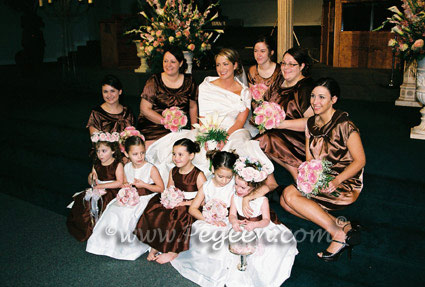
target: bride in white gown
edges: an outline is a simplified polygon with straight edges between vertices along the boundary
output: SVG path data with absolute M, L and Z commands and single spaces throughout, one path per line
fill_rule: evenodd
M 272 163 L 263 152 L 259 146 L 258 141 L 251 140 L 251 136 L 257 135 L 258 130 L 248 122 L 251 104 L 251 96 L 248 87 L 234 77 L 242 72 L 242 70 L 237 52 L 231 49 L 222 49 L 216 56 L 216 68 L 218 77 L 207 77 L 199 87 L 198 100 L 199 114 L 201 118 L 211 114 L 217 113 L 223 120 L 220 125 L 221 128 L 226 130 L 229 135 L 227 141 L 222 150 L 227 151 L 235 149 L 237 154 L 241 156 L 249 156 L 257 158 L 267 166 L 272 173 L 274 168 Z M 173 168 L 172 155 L 172 146 L 175 141 L 182 138 L 188 138 L 195 141 L 197 133 L 196 130 L 181 130 L 183 131 L 171 133 L 161 138 L 149 147 L 146 153 L 147 159 L 158 168 L 162 177 L 166 184 L 169 172 Z M 207 177 L 211 175 L 205 149 L 203 149 L 195 157 L 193 164 L 203 171 Z

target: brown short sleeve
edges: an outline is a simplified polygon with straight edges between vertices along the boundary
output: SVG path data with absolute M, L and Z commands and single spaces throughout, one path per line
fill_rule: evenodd
M 306 111 L 310 106 L 311 91 L 313 90 L 314 83 L 312 79 L 310 78 L 306 78 L 308 79 L 304 79 L 302 85 L 301 83 L 298 92 L 298 97 L 300 110 L 304 113 L 306 112 Z
M 156 82 L 153 76 L 146 81 L 143 91 L 141 95 L 141 98 L 144 99 L 153 104 L 155 103 L 157 86 L 156 87 Z
M 196 102 L 198 101 L 198 87 L 194 81 L 193 82 L 193 78 L 192 81 L 190 89 L 190 100 L 192 100 Z
M 342 133 L 344 140 L 345 144 L 347 144 L 347 142 L 351 134 L 351 133 L 355 132 L 360 133 L 359 130 L 354 123 L 350 120 L 347 120 L 343 125 L 342 130 L 343 128 Z
M 101 130 L 101 125 L 99 121 L 99 117 L 96 116 L 96 114 L 97 114 L 95 110 L 92 110 L 87 123 L 86 128 L 88 128 L 92 126 L 96 129 L 99 130 Z
M 254 76 L 256 72 L 256 66 L 254 65 L 250 67 L 247 74 L 247 79 L 249 84 L 254 85 L 255 85 L 255 81 Z

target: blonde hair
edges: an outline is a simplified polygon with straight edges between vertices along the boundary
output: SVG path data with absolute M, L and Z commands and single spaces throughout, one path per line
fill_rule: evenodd
M 237 67 L 235 71 L 235 75 L 239 75 L 242 73 L 243 69 L 242 63 L 241 63 L 239 55 L 237 51 L 231 48 L 224 48 L 220 50 L 218 54 L 215 55 L 215 61 L 219 55 L 220 56 L 226 57 L 234 66 L 236 62 L 237 63 Z

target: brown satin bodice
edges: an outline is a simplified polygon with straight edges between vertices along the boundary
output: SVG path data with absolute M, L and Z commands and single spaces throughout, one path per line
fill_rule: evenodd
M 174 183 L 174 185 L 178 188 L 183 191 L 191 192 L 198 191 L 197 184 L 196 185 L 198 176 L 201 171 L 201 170 L 196 167 L 195 167 L 187 174 L 180 174 L 179 171 L 178 167 L 174 167 L 172 170 L 172 176 Z
M 249 68 L 247 75 L 247 77 L 249 84 L 254 85 L 262 83 L 269 87 L 273 84 L 276 79 L 281 72 L 279 63 L 278 65 L 277 63 L 275 69 L 271 76 L 267 78 L 263 78 L 258 72 L 258 65 L 254 65 Z
M 94 167 L 96 171 L 98 179 L 102 181 L 112 181 L 116 180 L 116 170 L 119 163 L 117 160 L 113 160 L 115 161 L 111 164 L 107 166 L 103 166 L 100 162 L 94 164 Z
M 130 126 L 134 126 L 134 116 L 129 107 L 123 106 L 123 111 L 118 114 L 112 114 L 107 112 L 103 110 L 101 106 L 97 106 L 92 109 L 86 128 L 92 126 L 100 131 L 107 132 L 119 132 L 123 131 L 126 127 Z
M 326 159 L 332 163 L 332 170 L 336 176 L 345 170 L 345 168 L 354 161 L 349 151 L 347 144 L 348 139 L 352 132 L 360 133 L 358 129 L 355 125 L 349 118 L 347 112 L 336 110 L 333 115 L 330 121 L 321 127 L 315 125 L 315 116 L 309 118 L 307 124 L 309 140 L 309 151 L 314 159 Z M 338 197 L 326 194 L 321 194 L 314 197 L 323 203 L 323 205 L 329 209 L 337 209 L 339 205 L 348 205 L 354 202 L 357 198 L 363 186 L 363 169 L 354 176 L 344 181 L 338 187 L 338 191 L 342 194 Z
M 167 87 L 162 80 L 160 72 L 159 74 L 155 74 L 148 79 L 142 92 L 141 97 L 152 104 L 152 110 L 160 114 L 166 109 L 175 106 L 179 107 L 185 114 L 188 118 L 188 123 L 187 128 L 190 128 L 190 116 L 189 112 L 190 108 L 190 100 L 197 102 L 197 87 L 191 75 L 187 74 L 184 74 L 184 78 L 182 86 L 176 89 Z M 145 136 L 146 140 L 155 140 L 169 133 L 169 129 L 165 129 L 163 125 L 154 123 L 149 120 L 141 113 L 138 119 L 138 130 Z

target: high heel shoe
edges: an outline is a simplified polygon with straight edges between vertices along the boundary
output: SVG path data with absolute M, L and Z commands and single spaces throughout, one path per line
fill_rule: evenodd
M 342 246 L 339 250 L 334 253 L 331 253 L 326 250 L 322 252 L 322 256 L 319 256 L 318 254 L 318 258 L 321 259 L 326 262 L 332 262 L 337 261 L 343 252 L 347 250 L 347 254 L 349 259 L 351 259 L 351 256 L 352 246 L 345 242 L 338 241 L 336 240 L 331 240 L 334 242 L 341 244 Z
M 359 245 L 361 242 L 361 234 L 362 226 L 356 222 L 352 222 L 347 224 L 342 228 L 344 229 L 347 225 L 351 225 L 351 229 L 346 233 L 346 238 L 345 240 L 348 245 L 352 246 Z

